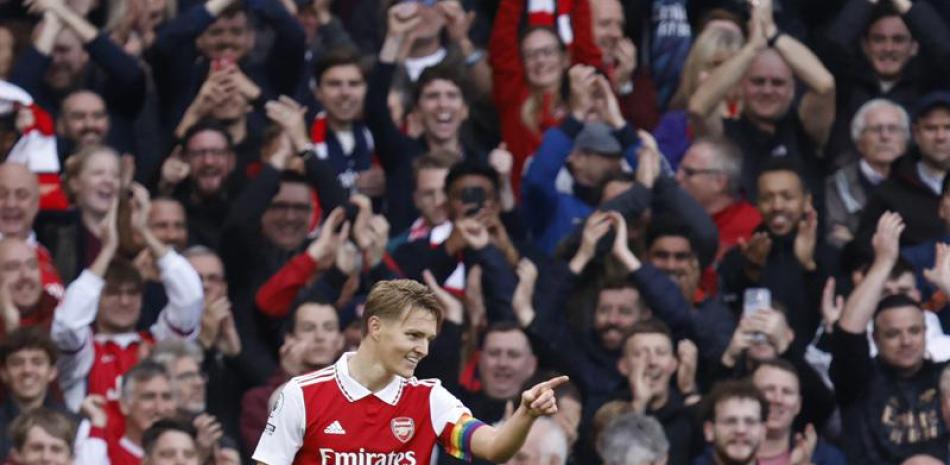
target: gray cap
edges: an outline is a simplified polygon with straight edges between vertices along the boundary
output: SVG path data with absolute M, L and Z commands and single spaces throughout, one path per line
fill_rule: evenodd
M 605 124 L 600 122 L 589 122 L 584 124 L 583 128 L 575 139 L 575 149 L 582 152 L 594 153 L 605 156 L 618 157 L 622 155 L 622 148 L 616 137 L 614 136 L 612 128 Z

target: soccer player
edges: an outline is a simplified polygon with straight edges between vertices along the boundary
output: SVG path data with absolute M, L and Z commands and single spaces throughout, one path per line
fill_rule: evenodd
M 434 442 L 440 443 L 450 455 L 465 459 L 476 457 L 496 463 L 506 462 L 520 449 L 535 418 L 553 415 L 557 410 L 553 389 L 568 380 L 565 375 L 537 384 L 522 394 L 520 405 L 509 419 L 497 428 L 487 425 L 472 417 L 469 410 L 435 380 L 418 380 L 411 376 L 419 362 L 425 357 L 442 321 L 442 308 L 435 296 L 425 285 L 411 280 L 381 281 L 374 286 L 367 299 L 362 320 L 362 341 L 357 351 L 344 354 L 334 365 L 309 374 L 293 378 L 283 386 L 253 457 L 261 465 L 326 465 L 349 464 L 423 465 L 429 464 Z

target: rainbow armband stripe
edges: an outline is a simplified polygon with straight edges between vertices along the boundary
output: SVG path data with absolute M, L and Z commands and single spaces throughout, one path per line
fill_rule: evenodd
M 472 457 L 471 448 L 471 440 L 474 432 L 478 429 L 486 424 L 468 414 L 463 414 L 451 427 L 448 433 L 446 444 L 446 452 L 450 455 L 456 458 L 467 461 L 471 461 Z

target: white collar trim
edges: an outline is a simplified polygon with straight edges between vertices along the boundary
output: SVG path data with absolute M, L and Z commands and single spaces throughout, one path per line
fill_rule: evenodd
M 350 376 L 348 365 L 348 361 L 356 352 L 347 352 L 336 362 L 335 367 L 336 378 L 339 386 L 345 397 L 351 402 L 356 402 L 372 394 L 384 402 L 390 405 L 395 406 L 400 398 L 405 379 L 397 375 L 393 379 L 386 387 L 379 391 L 374 393 Z

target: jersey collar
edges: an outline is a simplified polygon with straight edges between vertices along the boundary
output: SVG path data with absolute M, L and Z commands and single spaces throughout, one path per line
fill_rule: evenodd
M 394 376 L 394 378 L 386 387 L 379 391 L 374 393 L 358 382 L 349 375 L 348 362 L 349 358 L 353 356 L 356 352 L 347 352 L 335 363 L 335 371 L 338 384 L 345 397 L 351 402 L 356 402 L 370 395 L 374 395 L 379 399 L 388 404 L 394 406 L 396 405 L 401 395 L 404 379 L 399 376 Z

